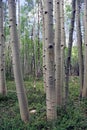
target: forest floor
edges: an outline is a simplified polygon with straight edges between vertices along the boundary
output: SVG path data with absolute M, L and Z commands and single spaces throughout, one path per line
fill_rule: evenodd
M 29 107 L 30 117 L 30 122 L 25 124 L 25 123 L 22 122 L 20 116 L 19 108 L 16 91 L 15 89 L 15 85 L 13 81 L 7 81 L 7 85 L 8 93 L 6 97 L 4 97 L 0 96 L 0 130 L 87 130 L 87 100 L 85 99 L 81 99 L 83 100 L 79 101 L 79 82 L 78 77 L 71 77 L 70 80 L 70 97 L 69 102 L 65 110 L 65 107 L 59 108 L 58 109 L 58 120 L 57 120 L 53 122 L 47 122 L 46 117 L 46 107 L 45 102 L 46 98 L 45 97 L 43 85 L 43 81 L 41 80 L 36 81 L 36 86 L 34 86 L 34 82 L 33 80 L 29 81 L 25 81 L 25 85 L 27 94 Z M 34 113 L 32 111 L 33 109 Z

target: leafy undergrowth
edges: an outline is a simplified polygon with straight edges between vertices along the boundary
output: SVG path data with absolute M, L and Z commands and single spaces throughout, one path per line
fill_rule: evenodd
M 58 120 L 57 120 L 53 122 L 47 122 L 46 117 L 46 113 L 45 96 L 43 86 L 43 82 L 41 81 L 36 81 L 36 86 L 35 83 L 32 81 L 25 81 L 26 92 L 27 94 L 29 107 L 29 111 L 33 110 L 37 111 L 34 113 L 30 113 L 30 119 L 29 123 L 26 123 L 26 124 L 21 121 L 19 109 L 18 102 L 16 94 L 15 86 L 14 82 L 10 81 L 7 82 L 8 94 L 6 97 L 2 97 L 0 94 L 0 130 L 87 130 L 87 100 L 85 99 L 81 100 L 80 102 L 78 101 L 79 93 L 79 81 L 77 77 L 71 77 L 70 82 L 70 99 L 66 108 L 63 106 L 62 108 L 58 108 Z

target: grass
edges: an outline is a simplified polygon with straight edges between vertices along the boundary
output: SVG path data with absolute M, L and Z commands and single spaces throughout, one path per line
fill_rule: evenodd
M 86 99 L 82 99 L 80 102 L 78 101 L 79 93 L 79 82 L 78 77 L 71 77 L 70 80 L 70 92 L 69 90 L 70 95 L 70 99 L 68 104 L 67 107 L 58 108 L 58 120 L 57 120 L 54 122 L 47 122 L 46 117 L 46 113 L 45 96 L 44 91 L 43 84 L 42 80 L 38 81 L 36 81 L 36 87 L 34 84 L 33 80 L 29 81 L 25 81 L 26 92 L 27 94 L 29 107 L 29 111 L 33 110 L 37 110 L 35 114 L 30 113 L 30 122 L 26 124 L 21 121 L 20 115 L 18 102 L 16 92 L 15 85 L 13 81 L 7 81 L 7 84 L 8 94 L 6 97 L 2 97 L 0 94 L 0 130 L 87 130 L 87 101 Z

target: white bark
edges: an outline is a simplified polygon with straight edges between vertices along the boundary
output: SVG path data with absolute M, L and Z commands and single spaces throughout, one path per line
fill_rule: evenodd
M 56 104 L 55 89 L 55 78 L 54 63 L 54 50 L 53 35 L 53 0 L 45 0 L 45 10 L 44 14 L 45 18 L 45 37 L 46 53 L 46 97 L 47 113 L 47 118 L 48 120 L 52 120 L 56 119 L 57 114 L 56 111 L 56 106 L 55 108 Z
M 65 32 L 64 19 L 64 0 L 61 0 L 60 5 L 60 13 L 61 27 L 61 80 L 62 94 L 63 92 L 62 96 L 63 104 L 65 101 L 64 102 L 65 99 L 65 83 L 64 85 L 65 81 L 65 46 L 66 42 L 65 37 Z
M 60 0 L 55 0 L 55 12 L 56 10 L 55 15 L 56 19 L 55 28 L 55 63 L 56 67 L 55 76 L 56 82 L 55 80 L 56 90 L 56 94 L 57 104 L 59 107 L 62 103 L 62 95 L 61 80 L 61 31 L 60 16 Z
M 85 33 L 84 31 L 85 37 L 85 42 L 84 46 L 85 50 L 84 55 L 85 53 L 84 60 L 84 84 L 83 88 L 82 97 L 87 97 L 87 0 L 84 0 L 84 29 Z
M 65 102 L 67 103 L 69 96 L 69 71 L 71 60 L 72 44 L 73 42 L 73 35 L 74 29 L 75 15 L 75 4 L 76 4 L 75 0 L 72 0 L 72 6 L 71 19 L 70 25 L 69 36 L 68 46 L 68 50 L 66 62 L 66 70 L 65 83 Z
M 76 18 L 77 32 L 77 40 L 78 50 L 78 54 L 79 68 L 79 73 L 80 87 L 80 97 L 82 97 L 83 81 L 83 59 L 82 46 L 82 39 L 81 30 L 80 17 L 80 0 L 76 0 Z
M 20 35 L 20 0 L 18 0 L 18 32 L 19 44 L 19 48 L 21 49 L 22 48 L 21 44 Z
M 45 93 L 46 91 L 46 62 L 45 57 L 46 59 L 46 53 L 45 40 L 45 27 L 44 14 L 44 5 L 43 5 L 41 0 L 40 1 L 41 10 L 42 22 L 42 28 L 43 42 L 43 74 L 44 88 Z
M 4 53 L 5 49 L 4 51 L 5 47 L 5 43 L 4 36 L 3 23 L 3 5 L 2 0 L 0 0 L 0 94 L 5 95 L 6 95 L 7 92 L 6 87 L 5 74 L 5 51 Z
M 20 59 L 19 52 L 18 37 L 16 23 L 16 16 L 15 1 L 13 0 L 8 0 L 9 14 L 9 22 L 10 26 L 9 24 L 10 30 L 11 42 L 12 46 L 11 44 L 12 50 L 12 57 L 13 65 L 14 75 L 16 86 L 17 93 L 19 104 L 21 117 L 24 122 L 27 122 L 29 120 L 29 116 L 28 105 L 26 96 L 25 91 L 23 80 L 23 76 L 21 70 Z

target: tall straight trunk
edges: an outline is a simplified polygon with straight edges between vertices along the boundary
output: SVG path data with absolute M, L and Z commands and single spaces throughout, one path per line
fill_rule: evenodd
M 34 35 L 35 32 L 34 27 L 35 29 L 35 24 L 34 22 L 32 29 L 32 35 L 31 39 L 32 49 L 32 61 L 33 71 L 34 81 L 36 76 L 36 70 L 35 72 L 36 68 L 36 60 L 35 57 L 36 59 L 35 54 L 35 43 L 36 45 L 35 40 L 35 33 Z
M 52 120 L 56 119 L 57 114 L 56 111 L 56 104 L 55 89 L 55 72 L 54 67 L 55 69 L 54 62 L 54 50 L 53 35 L 53 0 L 45 0 L 45 10 L 44 14 L 45 18 L 45 36 L 46 52 L 46 97 L 47 113 L 47 120 Z
M 75 0 L 72 0 L 72 7 L 71 20 L 69 33 L 69 37 L 68 48 L 68 52 L 66 62 L 66 70 L 65 83 L 65 98 L 66 102 L 67 102 L 69 94 L 69 71 L 71 59 L 72 46 L 73 40 L 73 33 L 74 29 L 75 15 L 75 2 L 76 4 Z
M 28 61 L 29 57 L 28 53 L 29 49 L 29 45 L 27 41 L 26 43 L 27 39 L 26 33 L 25 32 L 25 37 L 24 50 L 24 77 L 26 78 L 28 76 L 29 70 L 29 66 L 28 68 L 29 64 Z
M 18 32 L 19 44 L 20 49 L 21 49 L 21 45 L 20 38 L 20 0 L 18 0 Z
M 80 97 L 82 97 L 82 93 L 83 83 L 83 59 L 82 46 L 82 39 L 81 30 L 80 17 L 80 0 L 76 0 L 76 18 L 77 32 L 77 41 L 78 49 L 78 53 L 79 67 L 79 72 L 80 86 Z
M 23 80 L 25 77 L 25 68 L 24 70 L 25 66 L 25 52 L 24 54 L 25 50 L 25 32 L 24 25 L 23 23 L 23 28 L 24 34 L 22 47 L 23 49 L 22 58 L 23 56 L 23 60 L 22 63 L 23 61 L 22 66 Z
M 82 97 L 86 97 L 87 99 L 87 0 L 84 0 L 84 29 L 85 33 L 84 31 L 85 37 L 85 38 L 84 50 L 85 48 L 84 52 L 85 50 L 84 55 L 84 82 L 82 94 Z
M 29 120 L 29 116 L 28 105 L 26 95 L 23 81 L 23 77 L 21 69 L 20 60 L 19 52 L 18 37 L 16 23 L 16 16 L 15 1 L 13 0 L 8 0 L 9 14 L 9 23 L 10 27 L 9 25 L 10 29 L 11 42 L 12 46 L 11 44 L 12 50 L 12 57 L 13 65 L 14 75 L 16 86 L 17 94 L 19 103 L 21 118 L 24 122 L 28 122 Z
M 40 78 L 40 72 L 41 74 L 40 69 L 40 16 L 39 12 L 40 4 L 39 0 L 38 1 L 38 50 L 37 48 L 38 52 L 37 60 L 38 58 L 37 69 L 37 77 Z
M 43 74 L 44 88 L 45 93 L 46 91 L 46 68 L 45 70 L 46 66 L 46 62 L 45 60 L 46 56 L 46 52 L 45 41 L 45 27 L 44 14 L 44 6 L 41 0 L 40 1 L 41 12 L 42 20 L 42 28 L 43 42 Z
M 61 0 L 60 7 L 60 13 L 61 27 L 61 85 L 63 94 L 62 95 L 63 105 L 65 101 L 64 102 L 65 98 L 65 85 L 64 87 L 65 79 L 65 43 L 66 45 L 65 38 L 65 32 L 64 19 L 64 0 Z
M 27 40 L 27 36 L 25 28 L 24 30 L 24 79 L 25 77 L 25 80 L 28 75 L 29 68 L 28 67 L 29 63 L 28 65 L 28 60 L 29 58 L 28 53 L 29 49 L 28 42 L 26 42 Z M 28 25 L 27 24 L 27 26 L 28 26 Z
M 7 91 L 6 92 L 6 87 L 5 74 L 5 51 L 4 53 L 5 49 L 4 51 L 5 47 L 5 42 L 4 35 L 3 22 L 3 5 L 2 0 L 0 0 L 0 95 L 1 93 L 4 97 L 6 95 Z
M 36 7 L 35 9 L 34 7 L 34 11 L 33 18 L 34 16 L 34 21 L 32 29 L 33 33 L 32 31 L 33 37 L 32 36 L 33 44 L 33 49 L 32 47 L 33 51 L 34 64 L 34 68 L 33 66 L 34 72 L 34 81 L 35 83 L 36 73 L 36 38 L 35 40 L 36 36 L 36 35 L 35 31 L 36 33 L 35 29 L 36 31 L 35 24 L 36 26 L 35 22 L 36 18 L 35 20 L 36 16 L 35 18 Z M 36 5 L 36 1 L 37 0 L 33 1 L 33 6 L 35 7 Z
M 55 63 L 56 67 L 55 65 L 56 69 L 55 74 L 55 80 L 56 78 L 55 82 L 56 90 L 56 94 L 57 106 L 61 105 L 62 103 L 62 95 L 61 80 L 61 31 L 60 16 L 60 0 L 55 0 L 55 15 L 56 19 L 55 28 Z

